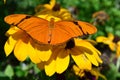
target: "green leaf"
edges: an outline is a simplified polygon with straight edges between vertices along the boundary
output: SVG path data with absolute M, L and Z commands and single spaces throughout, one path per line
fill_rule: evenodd
M 107 33 L 113 33 L 113 28 L 110 26 L 106 26 L 105 29 Z
M 14 75 L 14 73 L 13 69 L 11 65 L 8 65 L 5 70 L 4 73 L 4 74 L 10 78 Z
M 17 66 L 15 69 L 15 73 L 17 77 L 25 77 L 28 72 L 27 70 L 22 70 L 20 66 Z
M 106 71 L 105 74 L 108 80 L 117 80 L 117 78 L 120 78 L 120 73 L 118 71 L 116 66 L 112 63 L 110 65 L 110 70 Z
M 35 65 L 33 66 L 36 74 L 38 74 L 40 71 L 40 69 Z

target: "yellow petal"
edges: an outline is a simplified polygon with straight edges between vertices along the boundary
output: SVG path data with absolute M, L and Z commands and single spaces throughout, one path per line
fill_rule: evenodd
M 84 54 L 82 54 L 75 56 L 76 55 L 72 55 L 72 59 L 73 58 L 75 62 L 78 66 L 80 69 L 86 69 L 91 70 L 92 65 L 91 65 L 90 61 L 86 58 Z
M 9 36 L 15 33 L 19 30 L 21 30 L 15 26 L 11 26 L 9 30 L 7 31 L 5 35 L 8 36 Z
M 19 39 L 23 39 L 22 38 L 24 39 L 25 38 L 26 40 L 27 37 L 25 33 L 21 30 L 18 30 L 18 28 L 16 28 L 13 26 L 12 28 L 8 30 L 8 34 L 11 35 L 6 43 L 4 48 L 7 56 L 10 54 L 16 45 L 15 45 Z M 24 38 L 23 38 L 23 37 L 24 37 Z
M 46 75 L 51 76 L 55 73 L 55 61 L 53 59 L 49 64 L 45 65 L 45 69 Z
M 49 61 L 47 61 L 45 67 L 45 71 L 48 76 L 52 76 L 56 71 L 56 60 L 55 62 L 56 57 L 53 53 Z
M 109 46 L 110 43 L 114 43 L 113 42 L 114 37 L 113 34 L 109 33 L 108 36 L 109 37 L 100 36 L 96 38 L 96 41 L 99 42 L 103 42 L 104 44 L 108 44 Z
M 102 53 L 98 52 L 97 52 L 95 47 L 90 43 L 85 40 L 75 39 L 74 38 L 75 42 L 75 45 L 79 47 L 83 47 L 89 50 L 90 51 L 96 51 L 96 53 L 98 53 L 100 55 Z
M 84 52 L 85 56 L 86 55 L 90 62 L 96 66 L 98 66 L 98 63 L 94 55 L 95 54 L 91 54 Z
M 4 46 L 4 49 L 5 51 L 7 57 L 13 50 L 17 41 L 18 40 L 15 40 L 11 35 L 6 42 Z
M 85 74 L 84 69 L 80 69 L 77 65 L 73 65 L 73 69 L 75 74 L 81 77 L 83 77 Z
M 50 0 L 50 4 L 46 4 L 43 6 L 47 9 L 52 10 L 52 9 L 54 6 L 56 2 L 56 0 Z
M 92 66 L 91 63 L 86 57 L 80 50 L 75 50 L 77 49 L 73 50 L 72 49 L 71 55 L 73 59 L 80 69 L 89 69 L 90 70 Z
M 88 53 L 89 54 L 91 54 L 88 56 L 92 55 L 94 56 L 92 57 L 96 58 L 92 61 L 91 59 L 92 63 L 93 63 L 94 60 L 94 65 L 98 66 L 96 65 L 99 65 L 95 62 L 98 61 L 98 62 L 102 63 L 102 61 L 99 56 L 100 55 L 102 54 L 91 44 L 85 40 L 76 39 L 75 42 L 76 40 L 75 44 L 76 42 L 76 46 L 83 48 L 80 50 L 82 50 Z M 90 58 L 90 57 L 89 56 L 89 58 Z M 96 60 L 96 61 L 95 61 L 95 60 Z
M 41 45 L 37 45 L 39 46 L 35 46 L 38 48 L 35 48 L 36 54 L 37 52 L 39 59 L 40 57 L 41 61 L 48 61 L 51 56 L 52 53 L 49 46 L 45 45 L 46 46 L 42 45 L 44 46 Z
M 56 64 L 56 72 L 59 73 L 63 73 L 68 67 L 70 60 L 69 52 L 67 50 L 63 49 L 61 50 L 55 54 L 59 54 L 57 55 Z
M 28 48 L 27 46 L 28 54 L 28 55 L 33 63 L 40 63 L 41 62 L 41 58 L 40 60 L 38 53 L 36 53 L 36 51 L 34 47 L 32 46 L 30 42 L 27 44 Z
M 101 53 L 96 49 L 93 52 L 93 54 L 97 61 L 100 63 L 102 63 L 103 61 L 101 59 L 99 55 L 101 55 Z M 98 54 L 100 54 L 98 55 Z
M 109 48 L 113 51 L 115 51 L 116 47 L 116 44 L 112 42 L 109 44 Z
M 27 43 L 23 42 L 20 38 L 20 40 L 18 40 L 15 46 L 14 53 L 15 57 L 20 61 L 23 61 L 27 58 L 28 54 L 28 49 L 27 51 L 28 46 Z
M 96 41 L 99 42 L 103 42 L 107 40 L 107 38 L 103 36 L 100 36 L 96 38 Z
M 66 9 L 62 8 L 61 8 L 59 12 L 59 16 L 61 16 L 62 20 L 73 20 L 71 13 Z
M 60 21 L 62 19 L 60 18 L 55 16 L 54 13 L 55 12 L 47 11 L 49 14 L 49 15 L 44 13 L 44 14 L 39 13 L 35 15 L 38 15 L 36 16 L 44 19 L 45 19 L 49 21 L 50 21 L 51 18 L 54 18 L 55 23 L 56 21 Z M 51 13 L 51 14 L 50 15 L 50 13 Z
M 112 41 L 114 39 L 114 35 L 111 33 L 108 34 L 108 39 Z
M 42 61 L 48 61 L 51 56 L 52 52 L 51 49 L 52 47 L 50 45 L 40 44 L 37 43 L 32 40 L 30 41 L 32 42 L 30 42 L 34 48 L 35 52 L 38 56 L 38 58 Z

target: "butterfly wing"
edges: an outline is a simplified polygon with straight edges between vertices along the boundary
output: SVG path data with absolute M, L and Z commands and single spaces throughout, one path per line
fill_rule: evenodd
M 92 34 L 96 32 L 97 30 L 94 26 L 88 23 L 80 21 L 73 22 L 69 21 L 60 21 L 52 23 L 52 24 L 53 25 L 54 23 L 54 26 L 51 26 L 49 24 L 52 22 L 48 22 L 47 20 L 33 16 L 22 14 L 14 14 L 12 15 L 8 15 L 10 16 L 5 17 L 5 22 L 9 23 L 8 24 L 16 26 L 27 33 L 31 38 L 39 42 L 46 44 L 51 44 L 53 45 L 65 42 L 70 39 L 74 37 L 90 34 Z M 51 29 L 49 28 L 54 27 Z
M 54 25 L 54 30 L 52 31 L 51 44 L 62 43 L 74 37 L 76 37 L 80 35 L 81 33 L 82 35 L 82 31 L 80 31 L 79 27 L 74 24 L 73 22 L 65 21 L 58 21 L 60 22 L 56 22 Z
M 81 33 L 84 33 L 79 36 L 86 35 L 92 34 L 97 32 L 97 28 L 91 24 L 86 22 L 80 21 L 78 21 L 74 23 L 80 28 L 79 29 L 83 32 Z M 76 24 L 76 23 L 77 23 L 78 24 Z
M 54 44 L 66 42 L 68 40 L 74 37 L 76 37 L 84 35 L 92 34 L 96 32 L 97 31 L 96 27 L 86 22 L 78 21 L 74 22 L 66 21 L 59 21 L 55 23 L 54 26 L 54 30 L 52 31 L 51 44 Z
M 39 42 L 46 44 L 48 44 L 48 40 L 49 36 L 48 33 L 49 35 L 48 30 L 48 21 L 44 19 L 33 16 L 22 14 L 12 14 L 14 15 L 10 15 L 6 17 L 5 18 L 5 22 L 9 23 L 8 24 L 16 26 L 27 33 L 31 38 Z
M 16 25 L 22 21 L 24 19 L 25 19 L 27 15 L 21 14 L 11 14 L 13 15 L 9 15 L 4 18 L 4 21 L 9 24 L 12 25 Z

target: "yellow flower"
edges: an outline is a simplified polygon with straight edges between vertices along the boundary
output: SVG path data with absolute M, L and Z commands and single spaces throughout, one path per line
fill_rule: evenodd
M 89 72 L 96 77 L 96 80 L 98 80 L 99 76 L 100 77 L 105 80 L 107 80 L 107 78 L 102 74 L 100 72 L 97 68 L 93 68 L 92 70 L 88 71 Z
M 73 70 L 75 74 L 81 77 L 85 76 L 85 74 L 84 69 L 80 69 L 78 66 L 74 65 L 73 66 Z
M 101 64 L 102 62 L 102 61 L 99 57 L 99 56 L 101 53 L 88 42 L 88 41 L 75 38 L 74 40 L 70 40 L 65 46 L 65 44 L 57 46 L 53 46 L 52 50 L 52 54 L 50 59 L 49 60 L 45 62 L 45 61 L 38 64 L 38 66 L 41 70 L 42 67 L 42 69 L 44 68 L 47 75 L 50 76 L 54 74 L 55 72 L 59 73 L 59 74 L 64 72 L 67 68 L 69 64 L 70 60 L 70 55 L 74 61 L 80 69 L 86 69 L 91 70 L 92 66 L 92 64 L 96 66 L 98 66 L 100 62 Z
M 87 77 L 86 73 L 90 73 L 91 75 L 92 77 L 92 75 L 95 76 L 95 80 L 99 80 L 97 79 L 100 77 L 105 80 L 107 80 L 105 76 L 102 74 L 100 72 L 98 68 L 93 68 L 90 70 L 84 69 L 80 69 L 78 66 L 74 65 L 73 64 L 73 69 L 74 73 L 82 78 L 82 77 L 86 77 L 87 79 Z M 89 76 L 90 76 L 90 75 L 89 74 Z
M 73 20 L 71 13 L 66 9 L 65 8 L 61 8 L 59 4 L 56 3 L 56 0 L 50 0 L 50 4 L 46 4 L 37 6 L 35 9 L 36 13 L 35 15 L 42 18 L 49 20 L 52 18 L 50 17 L 55 18 L 56 18 L 56 21 L 61 20 Z M 43 8 L 41 11 L 42 6 Z
M 50 57 L 51 53 L 50 46 L 46 45 L 38 44 L 28 36 L 25 32 L 14 26 L 13 26 L 7 31 L 6 35 L 9 36 L 9 37 L 5 44 L 4 49 L 7 57 L 14 49 L 14 54 L 16 58 L 20 61 L 23 61 L 28 57 L 33 61 L 31 62 L 38 63 L 42 61 L 47 61 Z
M 100 42 L 108 45 L 111 50 L 114 51 L 116 47 L 116 44 L 112 41 L 114 40 L 114 36 L 111 32 L 110 34 L 109 32 L 108 37 L 100 36 L 96 38 L 96 41 L 100 43 Z
M 52 53 L 51 50 L 51 46 L 49 45 L 38 44 L 27 34 L 22 30 L 16 27 L 17 26 L 13 26 L 7 31 L 6 35 L 9 37 L 5 44 L 4 49 L 7 57 L 13 50 L 14 52 L 14 54 L 16 58 L 20 61 L 24 61 L 28 56 L 32 61 L 32 62 L 36 63 L 40 63 L 42 61 L 47 61 L 50 57 Z M 65 19 L 69 19 L 69 15 L 71 15 L 66 9 L 60 9 L 60 11 L 55 12 L 50 9 L 55 5 L 55 0 L 51 0 L 50 4 L 51 5 L 47 6 L 47 4 L 43 5 L 43 6 L 47 8 L 45 9 L 44 9 L 41 11 L 35 14 L 35 16 L 45 19 L 50 20 L 52 18 L 56 19 L 55 20 L 55 21 L 62 20 L 62 18 Z M 48 9 L 48 7 L 50 6 L 52 6 L 52 7 Z M 66 15 L 67 13 L 68 15 Z M 61 16 L 63 17 L 60 17 Z
M 117 42 L 117 47 L 116 52 L 118 58 L 120 55 L 120 41 Z

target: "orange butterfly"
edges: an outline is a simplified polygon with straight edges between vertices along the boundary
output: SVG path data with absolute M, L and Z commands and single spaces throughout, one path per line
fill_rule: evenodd
M 34 16 L 23 14 L 12 14 L 14 15 L 9 15 L 5 17 L 5 22 L 11 25 L 17 26 L 19 28 L 24 31 L 33 39 L 40 43 L 47 44 L 55 45 L 61 43 L 65 42 L 74 37 L 76 37 L 84 35 L 92 34 L 96 32 L 97 31 L 96 27 L 95 27 L 92 25 L 86 22 L 78 21 L 60 21 L 54 22 L 54 20 L 52 17 L 50 21 Z

